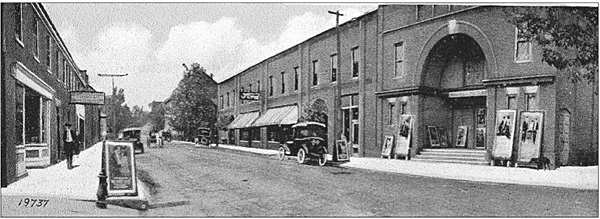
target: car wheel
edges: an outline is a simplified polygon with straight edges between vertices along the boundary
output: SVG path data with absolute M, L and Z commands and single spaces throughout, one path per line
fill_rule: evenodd
M 327 158 L 325 154 L 321 154 L 319 157 L 318 162 L 319 166 L 325 166 L 327 161 Z
M 306 153 L 304 149 L 302 148 L 298 150 L 297 156 L 297 160 L 299 164 L 303 164 L 306 163 Z
M 279 160 L 284 160 L 285 158 L 285 148 L 283 147 L 279 147 L 278 152 L 278 156 Z

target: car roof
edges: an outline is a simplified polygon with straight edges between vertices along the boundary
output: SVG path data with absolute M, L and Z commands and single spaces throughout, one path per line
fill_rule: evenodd
M 299 127 L 304 127 L 310 125 L 316 125 L 324 127 L 326 127 L 325 124 L 317 122 L 303 122 L 296 124 L 292 126 L 292 128 Z
M 134 131 L 141 130 L 141 127 L 129 127 L 131 128 L 126 128 L 121 131 L 123 132 L 130 131 Z

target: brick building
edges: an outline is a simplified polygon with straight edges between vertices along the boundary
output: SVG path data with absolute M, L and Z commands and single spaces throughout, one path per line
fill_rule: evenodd
M 278 140 L 289 135 L 289 125 L 297 122 L 305 107 L 321 107 L 326 109 L 330 152 L 336 135 L 333 131 L 334 87 L 339 83 L 341 90 L 341 104 L 340 108 L 342 133 L 352 146 L 353 156 L 379 157 L 385 136 L 399 133 L 401 115 L 411 115 L 413 120 L 410 157 L 417 160 L 427 150 L 437 148 L 432 145 L 427 132 L 429 126 L 447 129 L 448 144 L 438 148 L 450 148 L 459 151 L 473 151 L 476 158 L 486 163 L 491 162 L 496 135 L 496 115 L 499 110 L 513 109 L 518 113 L 528 111 L 542 112 L 544 120 L 539 154 L 549 158 L 553 167 L 564 165 L 597 164 L 598 142 L 598 106 L 597 84 L 574 84 L 562 73 L 542 61 L 541 48 L 533 42 L 518 38 L 516 27 L 506 21 L 501 6 L 432 5 L 381 5 L 375 10 L 340 25 L 340 55 L 336 54 L 337 48 L 336 29 L 332 28 L 254 65 L 219 84 L 219 114 L 232 120 L 229 127 L 227 142 L 244 146 L 277 149 Z M 240 92 L 260 92 L 259 101 L 239 100 Z M 467 132 L 465 142 L 457 146 L 457 133 L 462 126 Z M 514 141 L 512 160 L 513 164 L 519 151 L 518 144 Z M 341 64 L 337 66 L 338 57 Z
M 27 167 L 44 167 L 58 162 L 64 159 L 62 137 L 64 129 L 63 123 L 71 123 L 73 127 L 83 138 L 85 148 L 100 140 L 100 133 L 99 122 L 100 110 L 98 106 L 88 106 L 69 104 L 69 91 L 95 91 L 88 83 L 88 77 L 87 72 L 78 68 L 66 46 L 60 37 L 42 5 L 38 3 L 2 3 L 1 7 L 2 13 L 2 78 L 1 100 L 2 128 L 1 132 L 2 150 L 2 188 L 22 177 L 27 176 Z

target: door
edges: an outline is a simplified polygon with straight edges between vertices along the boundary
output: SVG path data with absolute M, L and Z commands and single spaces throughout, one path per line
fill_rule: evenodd
M 473 119 L 474 113 L 474 109 L 455 109 L 453 112 L 453 125 L 452 140 L 453 138 L 452 146 L 460 148 L 474 148 L 474 138 L 471 136 L 474 136 L 473 131 L 474 117 Z M 459 128 L 459 127 L 463 126 L 467 126 L 466 133 L 466 143 L 462 146 L 457 145 Z
M 360 125 L 359 120 L 359 107 L 352 107 L 350 108 L 346 108 L 342 110 L 343 114 L 343 133 L 349 143 L 349 146 L 352 146 L 352 150 L 353 156 L 358 156 L 360 146 L 359 141 L 360 137 L 359 135 L 360 131 L 359 129 Z

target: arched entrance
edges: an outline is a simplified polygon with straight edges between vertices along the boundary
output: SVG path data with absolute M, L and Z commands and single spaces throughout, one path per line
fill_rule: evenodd
M 486 57 L 480 45 L 471 36 L 461 33 L 446 35 L 436 42 L 428 53 L 423 66 L 423 85 L 441 90 L 437 95 L 425 97 L 425 107 L 431 110 L 422 117 L 426 126 L 435 126 L 449 132 L 447 145 L 441 144 L 437 145 L 428 144 L 432 147 L 448 147 L 455 148 L 484 149 L 486 145 L 486 100 L 487 92 L 482 82 L 486 73 Z

